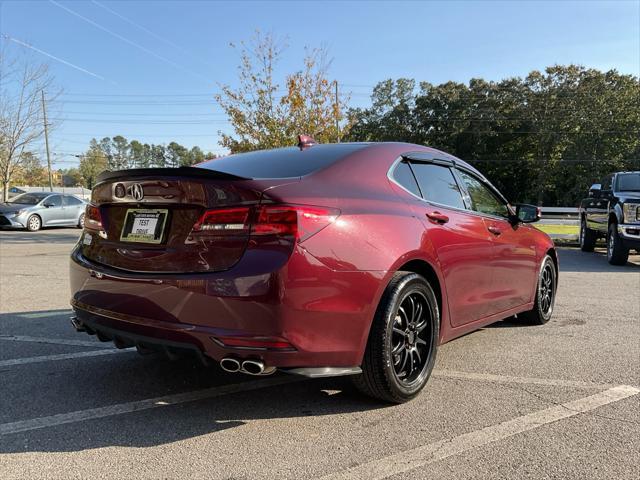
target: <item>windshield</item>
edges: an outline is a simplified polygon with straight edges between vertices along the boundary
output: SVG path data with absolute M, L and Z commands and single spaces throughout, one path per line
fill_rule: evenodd
M 640 172 L 636 173 L 632 173 L 622 174 L 618 175 L 617 180 L 617 191 L 640 191 Z
M 7 202 L 10 203 L 34 205 L 36 205 L 50 194 L 44 193 L 26 193 L 17 196 Z

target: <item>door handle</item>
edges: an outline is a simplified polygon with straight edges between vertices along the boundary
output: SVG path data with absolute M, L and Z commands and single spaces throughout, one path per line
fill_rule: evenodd
M 443 224 L 447 223 L 449 221 L 449 217 L 437 211 L 433 211 L 435 212 L 427 212 L 426 215 L 427 217 L 432 223 Z
M 493 225 L 491 225 L 487 227 L 488 231 L 497 236 L 501 235 L 502 232 L 501 229 Z

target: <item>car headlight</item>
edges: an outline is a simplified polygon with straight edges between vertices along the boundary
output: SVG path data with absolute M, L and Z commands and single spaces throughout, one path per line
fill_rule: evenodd
M 18 216 L 22 215 L 26 210 L 22 209 L 24 210 L 18 210 L 14 212 L 13 211 L 13 215 Z
M 640 222 L 640 203 L 624 203 L 623 206 L 624 223 L 633 223 Z

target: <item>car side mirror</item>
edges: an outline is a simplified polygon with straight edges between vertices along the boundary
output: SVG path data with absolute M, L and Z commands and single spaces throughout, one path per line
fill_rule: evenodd
M 597 183 L 591 186 L 588 193 L 589 197 L 593 197 L 596 198 L 600 196 L 601 188 L 601 184 Z
M 52 203 L 44 203 L 43 206 L 47 208 L 53 207 L 56 206 Z
M 533 223 L 539 221 L 541 218 L 541 209 L 535 205 L 527 204 L 516 204 L 515 207 L 516 212 L 515 217 L 518 222 L 527 223 Z

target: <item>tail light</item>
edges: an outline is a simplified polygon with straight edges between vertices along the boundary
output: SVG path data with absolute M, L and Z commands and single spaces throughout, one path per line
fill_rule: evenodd
M 222 234 L 234 234 L 249 233 L 253 236 L 275 235 L 280 236 L 290 236 L 301 242 L 307 239 L 335 221 L 340 214 L 339 210 L 326 207 L 291 205 L 267 205 L 256 207 L 253 213 L 249 207 L 244 207 L 210 210 L 206 211 L 194 225 L 193 232 L 210 232 L 217 235 Z
M 87 204 L 85 211 L 85 218 L 84 224 L 85 228 L 93 230 L 102 230 L 103 228 L 102 219 L 99 207 L 92 204 Z
M 249 207 L 232 208 L 206 211 L 193 226 L 193 230 L 197 232 L 202 231 L 212 231 L 217 234 L 249 232 Z

